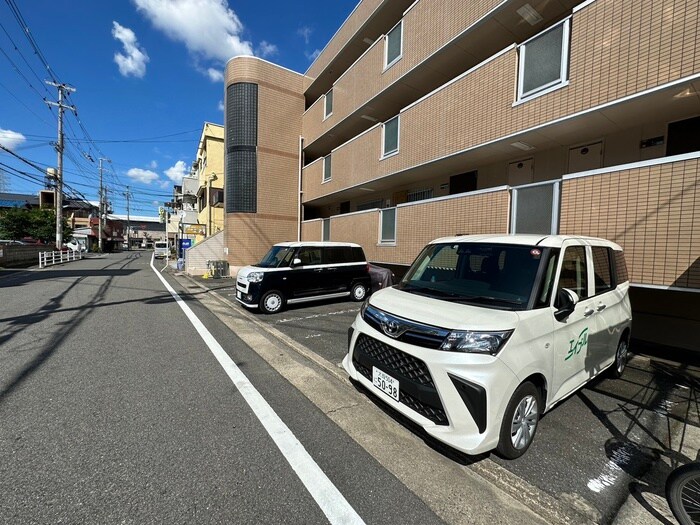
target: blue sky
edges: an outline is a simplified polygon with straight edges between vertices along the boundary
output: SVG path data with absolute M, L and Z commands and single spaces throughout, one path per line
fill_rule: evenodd
M 237 54 L 252 54 L 299 72 L 304 72 L 360 0 L 306 0 L 299 2 L 276 0 L 0 0 L 0 143 L 32 166 L 0 148 L 0 183 L 7 192 L 36 194 L 43 186 L 43 169 L 56 166 L 57 111 L 44 102 L 57 100 L 57 89 L 44 83 L 52 77 L 77 89 L 67 101 L 77 108 L 77 116 L 67 110 L 64 127 L 66 134 L 64 173 L 67 194 L 81 194 L 89 200 L 98 200 L 98 158 L 111 158 L 111 163 L 103 162 L 103 178 L 115 213 L 126 213 L 125 187 L 130 186 L 132 197 L 131 213 L 135 215 L 157 215 L 157 206 L 170 199 L 173 184 L 179 181 L 194 159 L 204 121 L 223 124 L 223 71 L 226 61 Z

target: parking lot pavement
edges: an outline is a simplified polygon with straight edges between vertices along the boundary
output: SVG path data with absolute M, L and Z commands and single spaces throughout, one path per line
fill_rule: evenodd
M 535 442 L 524 456 L 514 461 L 505 461 L 492 454 L 485 459 L 478 458 L 470 467 L 513 496 L 532 490 L 568 508 L 596 523 L 655 523 L 673 520 L 663 497 L 664 482 L 673 465 L 693 459 L 687 449 L 688 436 L 699 434 L 700 424 L 695 398 L 700 369 L 653 357 L 634 356 L 621 380 L 598 378 L 547 413 L 541 420 Z M 271 331 L 285 336 L 337 368 L 347 350 L 347 330 L 359 310 L 359 304 L 347 300 L 297 306 L 273 315 L 245 312 Z M 200 281 L 200 283 L 235 304 L 234 280 Z M 238 303 L 233 308 L 244 310 Z

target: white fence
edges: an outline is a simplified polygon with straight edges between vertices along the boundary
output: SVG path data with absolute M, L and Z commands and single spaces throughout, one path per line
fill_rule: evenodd
M 43 268 L 50 265 L 60 264 L 66 262 L 82 259 L 82 252 L 75 250 L 70 250 L 66 251 L 39 252 L 39 267 Z

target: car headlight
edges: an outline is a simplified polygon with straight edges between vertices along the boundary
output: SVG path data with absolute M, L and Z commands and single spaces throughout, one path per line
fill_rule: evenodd
M 496 355 L 514 331 L 512 329 L 507 331 L 490 332 L 474 331 L 452 331 L 446 338 L 440 348 L 442 350 L 450 351 Z
M 364 300 L 360 308 L 360 315 L 363 320 L 365 319 L 365 310 L 366 312 L 368 305 L 369 307 L 369 296 L 368 298 Z
M 262 281 L 263 279 L 264 273 L 262 272 L 250 272 L 252 273 L 248 274 L 247 279 L 250 283 L 257 283 Z

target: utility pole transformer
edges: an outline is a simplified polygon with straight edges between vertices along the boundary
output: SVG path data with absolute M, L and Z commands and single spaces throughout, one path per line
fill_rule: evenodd
M 47 101 L 45 102 L 49 105 L 58 107 L 58 141 L 56 146 L 57 154 L 57 169 L 55 197 L 56 223 L 56 249 L 61 250 L 63 242 L 63 215 L 62 213 L 63 199 L 62 193 L 63 189 L 63 153 L 64 147 L 63 124 L 63 109 L 71 109 L 75 114 L 75 107 L 70 105 L 63 105 L 63 97 L 65 92 L 74 92 L 77 90 L 65 84 L 58 84 L 54 82 L 46 81 L 46 84 L 58 88 L 58 103 Z

